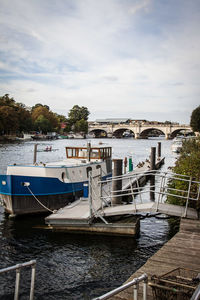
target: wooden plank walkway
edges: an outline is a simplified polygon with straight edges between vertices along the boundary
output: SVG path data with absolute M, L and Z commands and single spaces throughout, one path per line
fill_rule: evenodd
M 128 282 L 144 273 L 148 275 L 149 279 L 153 275 L 160 276 L 175 269 L 179 267 L 189 269 L 200 272 L 200 220 L 181 219 L 180 231 L 169 241 L 155 254 L 137 271 L 126 281 Z M 133 300 L 133 288 L 129 288 L 115 296 L 108 298 L 115 300 Z M 151 288 L 149 286 L 148 291 L 148 300 L 154 300 Z M 138 300 L 142 300 L 142 295 L 141 290 L 142 286 L 140 286 L 140 292 L 139 290 Z

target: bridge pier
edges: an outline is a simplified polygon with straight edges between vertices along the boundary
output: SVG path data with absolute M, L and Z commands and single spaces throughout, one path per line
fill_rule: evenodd
M 140 134 L 139 133 L 135 133 L 135 139 L 140 139 Z
M 107 135 L 108 138 L 112 138 L 113 137 L 113 133 L 112 132 L 108 132 Z
M 165 138 L 166 140 L 170 139 L 170 134 L 168 132 L 166 135 L 165 133 Z

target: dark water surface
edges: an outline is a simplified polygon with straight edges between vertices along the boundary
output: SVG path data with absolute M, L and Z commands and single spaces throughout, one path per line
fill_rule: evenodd
M 0 268 L 6 267 L 33 259 L 37 259 L 36 272 L 35 299 L 91 299 L 96 296 L 100 295 L 122 284 L 133 273 L 146 262 L 146 260 L 160 248 L 171 236 L 173 232 L 169 226 L 168 221 L 163 219 L 147 218 L 141 221 L 141 225 L 140 236 L 136 239 L 124 237 L 112 237 L 61 233 L 57 233 L 42 228 L 44 224 L 44 216 L 37 216 L 10 219 L 5 216 L 3 208 L 0 206 Z M 113 158 L 123 158 L 126 156 L 132 156 L 134 165 L 148 157 L 152 146 L 156 147 L 158 141 L 162 141 L 162 154 L 165 158 L 166 163 L 163 167 L 164 170 L 173 165 L 175 158 L 170 149 L 171 141 L 160 140 L 104 139 L 100 139 L 103 144 L 113 147 Z M 7 165 L 14 163 L 30 163 L 33 159 L 33 151 L 35 142 L 4 144 L 0 144 L 0 173 L 5 174 Z M 65 157 L 65 146 L 86 144 L 86 140 L 59 140 L 48 142 L 41 142 L 37 148 L 44 149 L 47 145 L 51 145 L 53 149 L 59 149 L 53 152 L 38 152 L 37 160 L 43 162 L 60 160 Z M 7 299 L 13 299 L 13 295 L 15 280 L 15 272 L 0 275 L 0 300 Z M 30 269 L 26 269 L 22 273 L 20 285 L 20 299 L 28 299 L 30 279 Z M 100 140 L 94 138 L 91 145 L 98 144 Z

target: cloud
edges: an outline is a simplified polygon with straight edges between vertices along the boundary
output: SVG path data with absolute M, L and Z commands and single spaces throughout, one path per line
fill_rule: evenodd
M 113 117 L 130 117 L 137 118 L 143 113 L 146 119 L 166 120 L 173 116 L 173 120 L 185 123 L 189 122 L 191 112 L 199 103 L 199 69 L 200 38 L 198 31 L 200 19 L 199 4 L 197 0 L 189 2 L 185 0 L 170 0 L 166 2 L 149 0 L 75 0 L 55 1 L 47 0 L 40 1 L 14 0 L 0 0 L 0 40 L 1 44 L 0 55 L 0 71 L 1 93 L 9 93 L 18 101 L 30 106 L 42 100 L 56 112 L 66 114 L 75 104 L 87 106 L 91 113 L 90 118 Z

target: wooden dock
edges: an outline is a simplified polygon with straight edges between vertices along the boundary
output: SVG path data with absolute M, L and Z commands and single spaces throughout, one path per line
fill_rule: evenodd
M 183 268 L 192 270 L 200 273 L 200 220 L 182 219 L 180 225 L 180 229 L 178 233 L 170 240 L 155 254 L 136 272 L 126 281 L 129 282 L 134 278 L 146 273 L 150 281 L 152 275 L 160 276 L 172 271 L 177 268 Z M 122 292 L 115 296 L 108 298 L 115 300 L 133 300 L 133 287 Z M 153 296 L 151 286 L 148 289 L 148 300 L 154 300 Z M 142 285 L 139 290 L 138 300 L 142 300 Z

